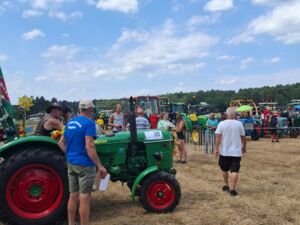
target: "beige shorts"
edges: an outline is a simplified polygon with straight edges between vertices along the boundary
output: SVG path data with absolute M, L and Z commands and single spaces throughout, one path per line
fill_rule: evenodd
M 75 165 L 68 163 L 68 171 L 69 191 L 71 193 L 78 192 L 83 194 L 90 193 L 93 191 L 93 185 L 95 180 L 96 174 L 96 168 L 94 167 Z

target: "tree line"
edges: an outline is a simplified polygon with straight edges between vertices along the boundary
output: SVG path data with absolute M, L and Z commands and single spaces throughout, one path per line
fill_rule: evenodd
M 261 88 L 249 88 L 241 89 L 237 91 L 229 90 L 212 90 L 204 91 L 200 90 L 195 92 L 185 92 L 169 93 L 160 96 L 169 98 L 170 102 L 189 102 L 193 99 L 197 102 L 205 102 L 211 105 L 215 112 L 223 112 L 228 107 L 230 100 L 245 99 L 250 99 L 254 100 L 257 104 L 260 102 L 276 102 L 280 105 L 285 105 L 293 99 L 300 99 L 300 83 L 295 83 L 295 84 L 260 87 Z M 31 97 L 33 100 L 33 106 L 30 108 L 29 115 L 36 114 L 41 112 L 45 112 L 47 107 L 53 102 L 59 101 L 55 98 L 48 100 L 41 96 L 42 97 L 36 96 L 38 97 Z M 94 102 L 97 107 L 101 107 L 103 109 L 113 109 L 116 103 L 120 103 L 120 99 L 94 99 Z M 72 102 L 63 100 L 65 101 L 60 101 L 63 106 L 67 106 L 74 112 L 78 112 L 78 101 L 74 101 Z M 16 105 L 12 107 L 14 107 L 15 117 L 17 119 L 21 119 L 23 115 L 21 110 Z

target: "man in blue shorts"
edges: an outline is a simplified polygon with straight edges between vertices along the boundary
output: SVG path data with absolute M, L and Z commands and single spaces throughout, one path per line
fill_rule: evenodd
M 68 175 L 70 196 L 68 204 L 68 225 L 75 225 L 75 219 L 78 201 L 80 202 L 79 210 L 81 225 L 89 225 L 90 202 L 91 194 L 96 175 L 96 166 L 102 178 L 106 177 L 107 171 L 102 165 L 98 157 L 94 143 L 94 137 L 96 137 L 96 126 L 94 121 L 90 119 L 94 106 L 91 100 L 80 100 L 79 107 L 80 115 L 70 120 L 66 125 L 64 134 L 59 143 L 60 148 L 66 153 L 66 155 L 68 166 Z
M 216 138 L 215 155 L 219 157 L 219 165 L 222 171 L 224 182 L 223 191 L 229 192 L 232 197 L 238 195 L 236 188 L 238 179 L 238 175 L 240 168 L 240 164 L 242 153 L 246 153 L 246 142 L 245 131 L 243 125 L 240 121 L 236 120 L 236 111 L 234 107 L 229 107 L 226 111 L 227 116 L 227 120 L 220 122 L 215 132 Z M 229 169 L 231 173 L 229 175 Z M 221 146 L 221 152 L 220 149 L 220 144 Z

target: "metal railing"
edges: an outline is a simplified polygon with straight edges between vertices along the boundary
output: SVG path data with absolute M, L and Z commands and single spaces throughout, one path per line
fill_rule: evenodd
M 189 144 L 190 146 L 194 146 L 194 149 L 204 151 L 205 154 L 212 154 L 214 153 L 215 141 L 215 136 L 214 131 L 211 131 L 207 132 L 205 128 L 200 128 L 198 129 L 193 129 L 193 131 L 186 131 L 185 135 L 186 137 L 186 144 Z M 259 137 L 259 138 L 270 137 L 271 137 L 271 133 L 272 129 L 277 131 L 277 135 L 279 135 L 279 138 L 290 138 L 294 139 L 298 137 L 300 137 L 300 127 L 275 127 L 277 128 L 271 127 L 265 127 L 258 129 L 261 133 Z

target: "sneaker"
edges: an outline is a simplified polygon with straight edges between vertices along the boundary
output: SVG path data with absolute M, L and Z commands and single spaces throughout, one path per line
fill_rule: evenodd
M 230 190 L 230 192 L 229 192 L 231 196 L 237 196 L 238 194 L 238 192 L 234 190 Z
M 225 185 L 222 187 L 222 191 L 227 192 L 229 192 L 230 191 L 229 186 Z

